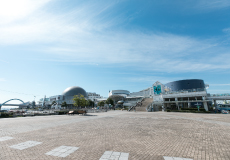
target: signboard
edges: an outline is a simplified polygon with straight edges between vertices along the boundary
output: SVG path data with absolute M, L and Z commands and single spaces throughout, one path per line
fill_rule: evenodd
M 161 93 L 161 85 L 156 85 L 158 86 L 154 86 L 153 90 L 154 88 L 154 94 L 156 95 L 160 95 Z

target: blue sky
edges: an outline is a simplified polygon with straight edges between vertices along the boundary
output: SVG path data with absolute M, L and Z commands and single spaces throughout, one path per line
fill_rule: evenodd
M 47 97 L 60 94 L 69 86 L 80 86 L 88 92 L 95 92 L 107 97 L 109 90 L 115 89 L 126 89 L 132 92 L 136 92 L 151 86 L 156 80 L 165 83 L 176 80 L 196 78 L 194 79 L 202 79 L 210 85 L 208 93 L 230 93 L 230 2 L 230 0 L 188 0 L 184 1 L 178 0 L 166 0 L 162 1 L 154 0 L 115 0 L 111 1 L 105 0 L 64 0 L 41 0 L 37 1 L 31 0 L 9 0 L 0 2 L 0 99 L 0 103 L 12 98 L 19 98 L 25 101 L 32 101 L 36 94 L 36 101 L 46 95 Z

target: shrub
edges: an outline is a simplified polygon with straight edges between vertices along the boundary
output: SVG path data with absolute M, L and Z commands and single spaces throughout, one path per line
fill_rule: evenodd
M 194 111 L 198 111 L 198 108 L 181 108 L 181 110 L 187 110 Z M 205 111 L 205 109 L 203 108 L 199 108 L 199 111 Z
M 0 119 L 1 118 L 6 118 L 13 117 L 13 113 L 1 113 Z
M 197 111 L 194 113 L 212 113 L 209 111 Z
M 2 112 L 0 117 L 3 118 L 8 118 L 9 116 L 9 114 L 3 113 Z
M 122 107 L 125 108 L 122 110 L 128 110 L 130 108 L 127 106 Z
M 67 111 L 57 111 L 56 113 L 59 115 L 63 115 L 67 113 Z

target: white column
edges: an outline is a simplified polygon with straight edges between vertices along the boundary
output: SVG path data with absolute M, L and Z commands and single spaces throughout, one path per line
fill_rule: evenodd
M 206 100 L 205 102 L 206 98 L 205 96 L 202 97 L 203 101 L 204 108 L 207 112 L 208 111 L 208 107 L 207 102 Z
M 214 99 L 214 103 L 215 109 L 217 106 L 216 99 L 215 101 Z
M 208 106 L 206 101 L 203 102 L 204 108 L 207 112 L 208 110 Z
M 175 98 L 176 104 L 176 105 L 179 111 L 178 99 L 179 98 Z

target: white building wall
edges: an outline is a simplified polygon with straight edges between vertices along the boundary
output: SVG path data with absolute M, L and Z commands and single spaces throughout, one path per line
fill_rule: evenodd
M 129 94 L 129 97 L 140 97 L 138 96 L 147 97 L 151 97 L 153 95 L 153 91 L 152 87 L 150 87 L 148 88 L 138 92 L 134 92 Z
M 97 99 L 101 99 L 104 97 L 99 95 L 101 94 L 98 94 L 94 92 L 87 92 L 88 98 L 89 99 L 93 101 L 97 101 Z
M 93 101 L 96 101 L 98 99 L 102 99 L 104 97 L 100 96 L 88 96 L 88 100 L 89 99 Z
M 185 97 L 195 97 L 202 96 L 207 97 L 207 92 L 206 91 L 194 92 L 186 92 L 188 91 L 182 92 L 183 91 L 179 92 L 179 91 L 176 93 L 169 94 L 165 94 L 164 93 L 163 98 L 170 98 Z
M 111 90 L 108 95 L 108 96 L 115 95 L 126 95 L 126 96 L 130 94 L 130 92 L 126 90 Z

